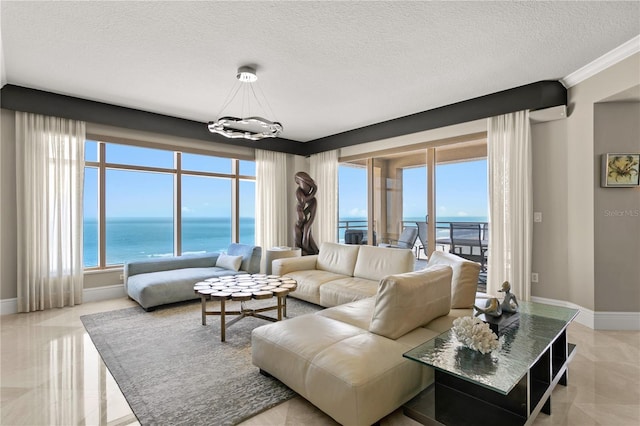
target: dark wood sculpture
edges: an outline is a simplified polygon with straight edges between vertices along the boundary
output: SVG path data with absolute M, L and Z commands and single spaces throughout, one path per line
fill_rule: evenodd
M 297 221 L 295 227 L 295 246 L 301 248 L 302 255 L 314 255 L 319 253 L 317 246 L 311 234 L 311 227 L 315 217 L 317 205 L 315 195 L 317 191 L 317 187 L 313 179 L 306 172 L 299 172 L 295 174 L 295 181 L 299 187 L 296 191 L 297 207 Z

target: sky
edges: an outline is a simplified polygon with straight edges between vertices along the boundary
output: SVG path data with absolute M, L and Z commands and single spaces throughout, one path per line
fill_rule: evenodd
M 173 217 L 173 188 L 174 174 L 108 169 L 106 173 L 106 217 Z M 231 217 L 231 192 L 232 188 L 230 179 L 216 178 L 182 174 L 182 217 Z M 174 163 L 173 152 L 169 151 L 112 144 L 106 144 L 106 162 L 113 163 L 153 167 L 173 168 Z M 182 169 L 223 173 L 232 173 L 232 159 L 182 153 Z M 85 191 L 84 214 L 85 218 L 96 218 L 98 209 L 98 174 L 96 168 L 87 168 L 85 172 Z M 240 181 L 240 217 L 255 217 L 255 181 Z M 85 160 L 90 161 L 97 161 L 96 142 L 87 142 L 85 148 Z M 240 174 L 255 175 L 255 163 L 250 161 L 240 161 Z
M 436 169 L 436 214 L 438 218 L 445 217 L 488 217 L 487 163 L 484 159 L 480 160 L 438 165 Z M 341 165 L 339 169 L 339 218 L 367 217 L 366 172 L 365 168 Z M 403 217 L 408 218 L 423 218 L 426 214 L 426 166 L 403 169 Z

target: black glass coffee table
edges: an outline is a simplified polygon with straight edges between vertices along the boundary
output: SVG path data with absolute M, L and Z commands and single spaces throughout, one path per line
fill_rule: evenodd
M 474 425 L 488 423 L 502 426 L 530 424 L 539 412 L 551 413 L 551 393 L 556 384 L 566 385 L 568 365 L 575 355 L 575 345 L 567 342 L 566 328 L 577 315 L 579 310 L 531 302 L 520 302 L 519 324 L 504 331 L 502 349 L 487 355 L 461 346 L 451 329 L 404 354 L 404 357 L 431 367 L 435 370 L 435 383 L 404 406 L 404 414 L 424 424 Z

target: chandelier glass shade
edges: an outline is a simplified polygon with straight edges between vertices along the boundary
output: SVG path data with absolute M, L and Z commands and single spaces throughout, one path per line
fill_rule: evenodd
M 209 122 L 208 127 L 210 132 L 219 134 L 228 138 L 241 138 L 255 141 L 267 138 L 273 138 L 279 136 L 283 130 L 282 124 L 276 121 L 271 121 L 260 116 L 254 115 L 250 115 L 252 99 L 259 107 L 264 108 L 254 89 L 254 84 L 257 80 L 257 75 L 254 68 L 245 66 L 239 68 L 236 77 L 238 81 L 227 97 L 227 99 L 218 115 L 219 118 L 215 121 Z M 222 115 L 223 111 L 237 98 L 239 94 L 242 100 L 242 117 L 226 116 Z M 268 106 L 266 99 L 261 92 L 264 103 Z M 244 115 L 245 107 L 249 110 L 247 116 Z

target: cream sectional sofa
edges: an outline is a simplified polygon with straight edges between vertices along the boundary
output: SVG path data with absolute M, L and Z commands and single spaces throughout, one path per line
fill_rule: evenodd
M 379 280 L 375 295 L 310 314 L 256 328 L 252 334 L 252 362 L 264 373 L 274 376 L 341 424 L 346 425 L 371 425 L 392 412 L 419 393 L 433 382 L 433 370 L 402 357 L 403 353 L 449 329 L 455 317 L 471 315 L 480 265 L 447 253 L 436 252 L 430 260 L 427 268 L 421 271 L 389 275 Z
M 373 246 L 347 245 L 331 243 L 322 243 L 318 255 L 306 256 L 295 258 L 276 259 L 272 264 L 272 270 L 275 275 L 288 275 L 297 281 L 298 287 L 290 296 L 326 307 L 331 307 L 373 296 L 376 294 L 379 280 L 385 276 L 413 271 L 415 259 L 411 250 L 405 249 L 382 248 Z

